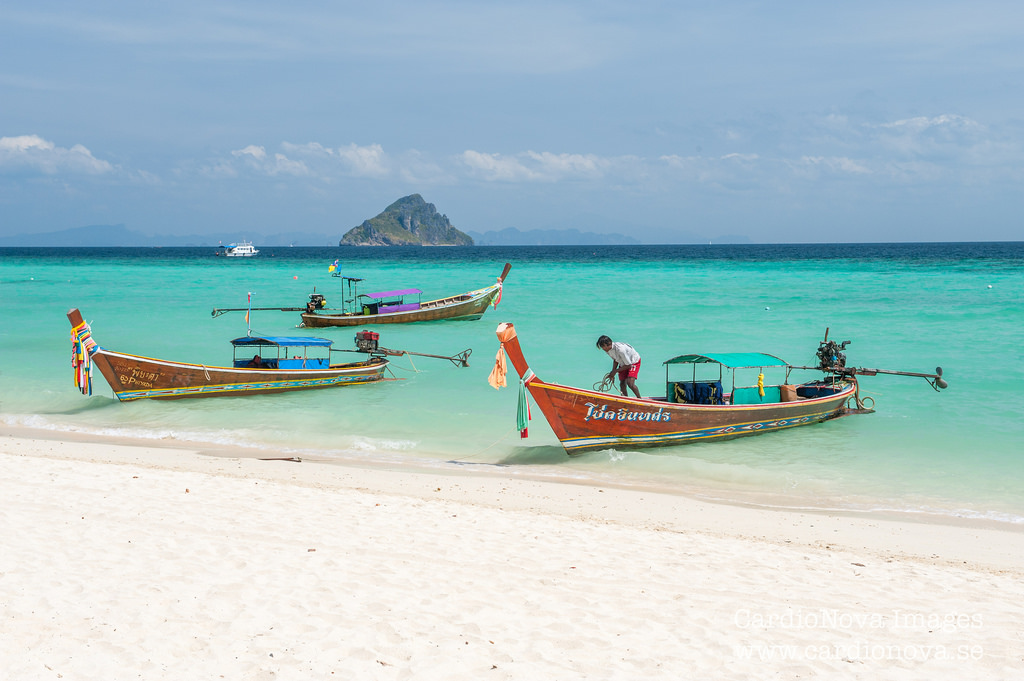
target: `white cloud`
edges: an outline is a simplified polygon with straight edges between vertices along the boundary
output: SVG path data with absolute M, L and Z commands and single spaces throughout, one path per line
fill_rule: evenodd
M 249 156 L 258 161 L 263 161 L 266 157 L 266 152 L 263 146 L 250 145 L 240 150 L 236 150 L 231 152 L 233 156 L 238 157 Z
M 337 156 L 347 164 L 352 173 L 358 176 L 375 177 L 382 177 L 388 175 L 390 171 L 388 159 L 381 145 L 377 144 L 362 147 L 353 143 L 346 147 L 337 149 Z
M 987 148 L 996 140 L 988 139 L 990 135 L 985 126 L 969 118 L 953 114 L 945 114 L 933 117 L 915 117 L 866 127 L 876 129 L 878 149 L 886 153 L 890 162 L 898 163 L 929 158 L 933 163 L 945 166 L 954 174 L 968 157 L 977 157 L 976 148 Z
M 268 153 L 264 147 L 259 145 L 249 145 L 242 149 L 231 151 L 232 156 L 251 170 L 269 175 L 289 174 L 299 176 L 309 176 L 328 181 L 340 176 L 382 178 L 391 174 L 393 164 L 380 144 L 364 146 L 353 144 L 333 149 L 316 142 L 299 144 L 288 142 L 281 142 L 282 153 Z M 219 161 L 207 169 L 211 174 L 225 176 L 230 175 L 224 167 L 232 167 L 232 162 Z
M 678 168 L 683 168 L 692 166 L 702 160 L 700 157 L 685 157 L 674 154 L 670 155 L 663 155 L 658 159 L 672 166 Z
M 556 154 L 549 152 L 537 152 L 529 151 L 524 155 L 536 163 L 541 173 L 556 178 L 572 176 L 599 177 L 609 167 L 610 162 L 594 155 L 568 154 Z
M 411 150 L 401 155 L 398 165 L 398 173 L 404 181 L 414 184 L 427 185 L 436 185 L 441 184 L 448 185 L 457 184 L 457 179 L 437 163 L 416 150 Z
M 238 176 L 238 172 L 230 160 L 218 160 L 209 165 L 202 166 L 197 170 L 201 176 L 214 179 L 221 178 L 233 178 Z M 188 171 L 182 168 L 178 168 L 174 173 L 180 176 L 186 175 Z
M 868 174 L 871 172 L 866 166 L 851 159 L 844 157 L 804 156 L 799 160 L 798 164 L 810 169 L 821 170 L 837 173 L 862 174 Z
M 294 161 L 279 153 L 275 153 L 273 170 L 270 174 L 276 174 L 283 173 L 295 175 L 307 175 L 311 172 L 303 161 Z
M 740 153 L 730 153 L 721 157 L 722 160 L 728 160 L 746 162 L 752 162 L 759 159 L 759 155 L 755 153 L 742 154 Z
M 771 163 L 764 160 L 758 153 L 738 153 L 734 152 L 720 156 L 690 156 L 668 155 L 661 156 L 657 159 L 674 171 L 672 179 L 695 182 L 706 185 L 727 186 L 733 187 L 748 183 L 754 178 L 770 172 Z
M 113 166 L 108 162 L 95 158 L 88 148 L 78 144 L 66 149 L 36 135 L 23 135 L 12 137 L 0 137 L 0 167 L 28 168 L 52 175 L 60 173 L 87 174 L 97 175 L 115 171 Z
M 606 187 L 608 191 L 637 190 L 647 193 L 675 190 L 688 185 L 719 188 L 726 191 L 745 191 L 757 187 L 777 187 L 791 179 L 802 181 L 871 181 L 925 182 L 935 177 L 941 163 L 929 160 L 928 153 L 945 153 L 966 159 L 972 154 L 979 158 L 999 153 L 1016 159 L 1015 147 L 1007 150 L 991 144 L 978 146 L 975 135 L 956 132 L 918 134 L 910 131 L 982 129 L 977 123 L 960 116 L 947 115 L 882 123 L 851 125 L 844 116 L 829 116 L 824 122 L 829 134 L 819 135 L 795 145 L 792 155 L 766 155 L 752 148 L 717 155 L 605 156 L 589 153 L 564 153 L 528 150 L 507 154 L 468 149 L 455 156 L 436 158 L 413 149 L 389 154 L 381 144 L 327 146 L 319 142 L 295 143 L 281 141 L 279 153 L 256 144 L 247 145 L 203 169 L 210 177 L 232 177 L 244 172 L 330 184 L 353 178 L 418 186 L 453 185 L 475 181 L 511 184 L 580 183 Z
M 881 124 L 877 127 L 909 132 L 922 132 L 931 128 L 939 128 L 972 129 L 981 127 L 977 122 L 965 117 L 953 114 L 944 114 L 936 117 L 917 117 Z
M 310 175 L 311 172 L 304 162 L 293 160 L 280 153 L 276 153 L 269 157 L 264 147 L 255 145 L 249 145 L 242 149 L 231 151 L 232 155 L 244 161 L 249 168 L 273 176 L 284 174 L 286 175 L 303 176 Z
M 529 181 L 538 178 L 516 158 L 506 158 L 497 153 L 493 154 L 468 150 L 461 155 L 461 160 L 470 168 L 471 172 L 478 174 L 491 181 Z
M 281 146 L 287 153 L 298 156 L 317 157 L 324 157 L 333 155 L 333 151 L 317 142 L 313 142 L 302 144 L 298 144 L 287 142 L 282 142 Z
M 616 164 L 616 160 L 603 158 L 592 154 L 557 154 L 550 152 L 527 151 L 512 157 L 506 157 L 496 153 L 490 153 L 467 150 L 460 157 L 461 162 L 467 166 L 471 172 L 490 181 L 499 181 L 552 182 L 570 179 L 600 179 Z

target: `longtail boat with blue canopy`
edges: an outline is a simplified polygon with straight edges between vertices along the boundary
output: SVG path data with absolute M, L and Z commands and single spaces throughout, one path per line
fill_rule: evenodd
M 382 380 L 389 360 L 374 352 L 366 360 L 353 362 L 335 362 L 331 340 L 313 337 L 261 336 L 248 335 L 232 340 L 233 356 L 231 366 L 219 366 L 163 360 L 107 350 L 96 343 L 79 310 L 75 308 L 68 311 L 67 315 L 72 327 L 72 362 L 75 372 L 75 383 L 83 394 L 92 394 L 93 371 L 99 370 L 120 402 L 144 399 L 170 399 L 259 394 L 365 384 Z
M 940 368 L 933 374 L 846 367 L 845 348 L 849 341 L 839 344 L 825 337 L 818 349 L 819 366 L 811 367 L 794 366 L 775 356 L 762 353 L 717 353 L 680 355 L 666 361 L 666 395 L 645 399 L 611 394 L 542 381 L 526 362 L 513 324 L 503 322 L 496 331 L 501 347 L 490 383 L 496 387 L 504 384 L 504 352 L 520 377 L 519 431 L 526 434 L 527 390 L 568 454 L 604 449 L 634 449 L 723 440 L 810 425 L 843 416 L 873 412 L 873 399 L 860 396 L 857 375 L 887 374 L 924 377 L 936 390 L 947 387 Z M 824 371 L 824 378 L 798 383 L 790 382 L 793 370 Z

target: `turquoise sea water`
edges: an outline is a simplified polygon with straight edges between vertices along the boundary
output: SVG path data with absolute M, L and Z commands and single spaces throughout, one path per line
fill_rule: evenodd
M 589 484 L 651 485 L 702 496 L 797 508 L 909 511 L 1024 523 L 1024 423 L 1018 399 L 1024 389 L 1024 243 L 860 245 L 408 248 L 266 248 L 254 259 L 213 258 L 211 249 L 0 249 L 0 424 L 181 441 L 191 446 L 227 443 L 290 455 L 483 472 L 494 475 L 566 478 Z M 544 379 L 587 388 L 599 381 L 611 364 L 594 342 L 601 333 L 634 345 L 645 360 L 638 383 L 645 396 L 664 392 L 663 360 L 685 352 L 767 351 L 796 364 L 815 364 L 814 352 L 827 327 L 833 340 L 853 340 L 846 353 L 852 366 L 927 372 L 941 364 L 950 389 L 936 394 L 923 379 L 877 376 L 862 379 L 862 394 L 873 396 L 877 412 L 784 432 L 730 441 L 639 451 L 604 451 L 568 458 L 536 408 L 528 439 L 520 440 L 515 428 L 517 388 L 496 391 L 486 383 L 498 348 L 494 330 L 500 321 L 514 321 L 530 366 Z M 328 276 L 328 264 L 338 258 L 344 275 L 365 278 L 360 292 L 417 286 L 427 300 L 489 285 L 507 260 L 513 264 L 500 305 L 478 321 L 376 326 L 385 347 L 446 355 L 472 348 L 469 369 L 426 358 L 394 359 L 396 381 L 357 387 L 250 397 L 117 403 L 100 375 L 92 397 L 84 397 L 73 387 L 67 309 L 79 306 L 104 348 L 168 359 L 223 365 L 231 359 L 229 339 L 246 334 L 244 314 L 209 315 L 213 307 L 244 307 L 248 291 L 255 306 L 301 306 L 315 286 L 335 306 L 341 298 L 340 280 Z M 340 348 L 352 347 L 353 329 L 296 329 L 297 312 L 253 312 L 252 327 L 256 333 L 330 336 Z

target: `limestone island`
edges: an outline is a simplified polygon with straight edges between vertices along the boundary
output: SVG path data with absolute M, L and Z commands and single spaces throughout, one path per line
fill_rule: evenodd
M 426 202 L 418 193 L 397 200 L 375 217 L 346 232 L 338 244 L 342 246 L 474 246 L 473 238 L 453 227 L 446 215 L 439 214 L 433 204 Z

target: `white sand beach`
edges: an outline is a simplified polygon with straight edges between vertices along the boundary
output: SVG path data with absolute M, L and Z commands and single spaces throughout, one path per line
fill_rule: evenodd
M 203 450 L 4 428 L 0 441 L 0 678 L 21 681 L 40 679 L 780 679 L 1024 679 L 1024 528 L 907 518 L 787 512 L 705 502 L 659 491 L 542 482 L 470 471 L 450 475 L 299 461 L 253 459 L 251 453 Z

